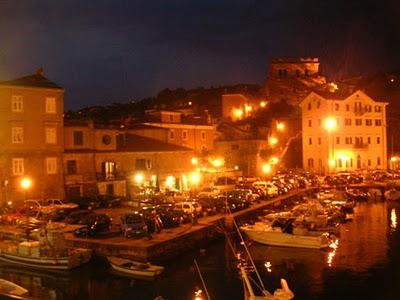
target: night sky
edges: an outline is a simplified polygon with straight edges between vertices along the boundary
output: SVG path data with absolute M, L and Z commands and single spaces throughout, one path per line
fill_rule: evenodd
M 66 109 L 74 109 L 89 105 L 125 102 L 155 95 L 163 88 L 187 88 L 215 86 L 239 83 L 264 83 L 269 60 L 274 57 L 320 57 L 324 74 L 336 77 L 342 75 L 386 70 L 395 71 L 400 69 L 400 6 L 397 1 L 386 1 L 318 0 L 314 1 L 286 0 L 269 1 L 265 0 L 181 0 L 130 0 L 93 0 L 0 0 L 0 80 L 7 80 L 33 73 L 40 66 L 44 67 L 46 77 L 66 88 L 65 103 Z

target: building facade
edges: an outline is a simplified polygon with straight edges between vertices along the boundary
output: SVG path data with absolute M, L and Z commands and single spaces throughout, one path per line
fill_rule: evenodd
M 291 105 L 297 105 L 313 90 L 319 87 L 323 87 L 326 85 L 326 81 L 325 77 L 319 74 L 319 58 L 304 58 L 288 59 L 279 58 L 272 60 L 269 66 L 268 77 L 266 83 L 266 90 L 267 100 L 274 102 L 284 101 Z
M 1 153 L 0 160 L 0 180 L 2 184 L 2 204 L 9 201 L 18 203 L 28 199 L 38 199 L 63 198 L 63 167 L 62 163 L 63 141 L 63 127 L 64 89 L 44 77 L 43 70 L 39 69 L 36 74 L 8 81 L 0 82 L 0 121 L 2 129 L 0 136 Z M 24 179 L 25 184 L 21 184 Z
M 214 147 L 215 131 L 215 126 L 211 124 L 211 119 L 207 120 L 191 118 L 185 118 L 181 112 L 169 111 L 157 111 L 152 113 L 152 117 L 148 122 L 142 123 L 145 125 L 158 128 L 165 129 L 167 133 L 164 142 L 195 150 L 198 153 L 203 153 L 212 150 Z M 144 137 L 144 130 L 138 134 L 143 134 Z M 163 137 L 160 133 L 158 136 Z
M 375 101 L 359 89 L 350 95 L 343 95 L 336 93 L 327 93 L 323 95 L 312 92 L 301 102 L 302 120 L 303 168 L 321 173 L 350 170 L 369 169 L 385 169 L 387 165 L 386 111 L 387 103 Z
M 132 196 L 138 188 L 146 186 L 162 189 L 173 189 L 181 190 L 189 188 L 188 178 L 194 169 L 191 160 L 194 155 L 194 150 L 170 144 L 157 140 L 129 133 L 129 129 L 106 125 L 95 124 L 91 122 L 71 122 L 65 125 L 65 151 L 64 155 L 65 183 L 67 198 L 71 199 L 83 196 L 89 196 L 109 194 L 119 196 Z

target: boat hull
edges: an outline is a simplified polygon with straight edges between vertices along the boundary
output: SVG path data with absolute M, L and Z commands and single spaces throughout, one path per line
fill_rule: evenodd
M 116 257 L 108 257 L 108 260 L 113 270 L 121 274 L 127 275 L 133 277 L 141 279 L 153 279 L 162 273 L 164 269 L 164 267 L 147 264 L 140 263 L 125 259 Z M 139 268 L 134 266 L 148 266 L 145 268 Z M 126 267 L 125 263 L 126 264 L 131 264 L 131 267 Z
M 9 264 L 17 265 L 29 268 L 37 269 L 50 270 L 69 270 L 79 266 L 89 261 L 91 257 L 91 252 L 84 249 L 80 250 L 82 251 L 77 251 L 73 256 L 61 257 L 57 258 L 53 257 L 39 257 L 19 255 L 18 254 L 3 252 L 0 255 L 0 261 Z
M 293 247 L 300 248 L 321 249 L 329 247 L 330 243 L 329 239 L 324 235 L 319 236 L 297 235 L 280 232 L 270 231 L 262 231 L 243 228 L 244 232 L 247 234 L 250 239 L 261 244 L 274 246 Z

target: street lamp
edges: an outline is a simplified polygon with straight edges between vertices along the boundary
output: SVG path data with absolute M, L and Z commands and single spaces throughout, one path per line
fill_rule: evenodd
M 191 160 L 191 162 L 193 165 L 197 165 L 198 163 L 198 158 L 197 157 L 193 157 Z
M 26 200 L 26 196 L 27 190 L 31 188 L 32 184 L 32 180 L 30 179 L 31 178 L 25 177 L 21 179 L 20 184 L 21 187 L 24 191 L 24 200 Z
M 277 122 L 276 127 L 277 130 L 281 132 L 285 130 L 285 124 L 282 122 Z
M 271 165 L 269 164 L 264 164 L 262 167 L 262 169 L 263 173 L 268 174 L 271 172 Z
M 273 147 L 278 143 L 278 139 L 275 137 L 271 136 L 269 139 L 269 144 L 272 148 Z
M 134 177 L 134 181 L 135 181 L 137 185 L 141 185 L 143 183 L 144 179 L 144 175 L 141 173 L 137 173 Z

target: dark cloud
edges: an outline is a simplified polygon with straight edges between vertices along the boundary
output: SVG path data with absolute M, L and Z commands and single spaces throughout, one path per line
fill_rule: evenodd
M 72 0 L 26 1 L 0 0 L 0 79 L 8 79 L 32 72 L 39 66 L 44 66 L 47 76 L 66 88 L 66 108 L 75 108 L 89 104 L 101 104 L 149 96 L 166 87 L 191 87 L 246 82 L 262 83 L 265 79 L 268 61 L 275 56 L 321 56 L 323 70 L 331 75 L 380 70 L 398 67 L 400 15 L 396 1 L 298 0 L 217 0 L 175 0 L 133 1 L 111 0 L 83 1 Z

